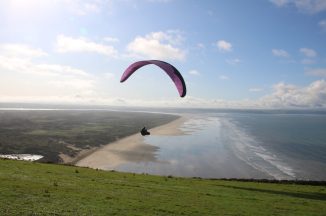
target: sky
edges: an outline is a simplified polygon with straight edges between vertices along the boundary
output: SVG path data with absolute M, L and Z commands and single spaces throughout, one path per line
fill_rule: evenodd
M 8 0 L 0 0 L 0 102 L 19 102 L 131 106 L 182 107 L 217 108 L 326 108 L 326 0 L 194 0 Z M 184 77 L 187 88 L 187 96 L 180 98 L 172 80 L 158 67 L 151 65 L 141 68 L 124 83 L 120 83 L 120 78 L 126 68 L 135 61 L 150 59 L 164 60 L 174 65 Z

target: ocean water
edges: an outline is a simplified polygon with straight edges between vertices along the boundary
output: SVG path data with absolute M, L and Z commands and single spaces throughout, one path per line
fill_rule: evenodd
M 326 180 L 326 115 L 322 113 L 308 113 L 254 112 L 225 112 L 217 111 L 203 112 L 197 111 L 190 113 L 183 113 L 188 119 L 180 128 L 185 134 L 176 136 L 158 136 L 154 134 L 145 138 L 146 144 L 158 147 L 153 154 L 155 159 L 151 161 L 125 163 L 115 169 L 130 172 L 192 177 L 219 178 L 257 178 L 282 179 Z

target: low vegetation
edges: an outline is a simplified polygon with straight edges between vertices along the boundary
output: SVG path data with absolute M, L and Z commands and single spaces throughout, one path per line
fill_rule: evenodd
M 41 161 L 45 162 L 60 163 L 61 161 L 59 154 L 62 153 L 72 157 L 76 156 L 82 149 L 88 149 L 107 144 L 118 139 L 138 132 L 145 125 L 149 128 L 164 124 L 177 118 L 177 116 L 171 115 L 143 113 L 139 112 L 124 112 L 102 111 L 53 110 L 53 111 L 48 110 L 40 111 L 30 110 L 32 111 L 0 111 L 0 154 L 37 154 L 45 156 Z
M 326 209 L 326 187 L 321 185 L 317 186 L 292 184 L 284 184 L 219 180 L 210 180 L 191 178 L 179 178 L 171 176 L 155 176 L 143 174 L 135 174 L 103 171 L 78 167 L 0 159 L 0 215 L 297 215 L 325 215 Z

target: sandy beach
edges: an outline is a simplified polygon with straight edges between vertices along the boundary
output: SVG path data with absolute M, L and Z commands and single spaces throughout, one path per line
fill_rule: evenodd
M 161 175 L 187 176 L 191 177 L 195 176 L 206 177 L 230 177 L 246 178 L 253 177 L 262 178 L 267 176 L 250 167 L 250 166 L 237 158 L 232 152 L 220 145 L 216 145 L 213 149 L 209 148 L 206 152 L 206 148 L 196 151 L 204 151 L 205 157 L 203 158 L 198 157 L 197 155 L 187 151 L 191 142 L 186 141 L 187 147 L 183 151 L 181 146 L 175 146 L 170 149 L 169 155 L 178 155 L 173 159 L 159 159 L 158 155 L 160 148 L 156 146 L 145 143 L 145 138 L 139 133 L 126 137 L 97 149 L 93 149 L 76 158 L 74 165 L 85 167 L 95 168 L 105 170 L 121 170 L 121 167 L 125 165 L 130 166 L 132 163 L 132 167 L 133 172 L 141 172 L 145 170 L 141 167 L 145 164 L 155 164 L 154 168 L 150 166 L 145 168 L 146 172 Z M 167 138 L 174 136 L 189 134 L 180 129 L 183 124 L 191 120 L 188 116 L 183 116 L 167 124 L 150 129 L 151 136 L 163 136 Z M 197 122 L 193 125 L 188 125 L 187 128 L 192 130 L 192 132 L 200 130 L 195 127 L 204 123 Z M 203 137 L 201 137 L 199 141 L 195 141 L 195 145 L 206 145 L 202 143 Z M 172 143 L 164 143 L 165 151 L 169 148 L 165 148 Z M 195 137 L 189 136 L 190 139 L 195 139 Z M 209 119 L 204 122 L 209 122 Z M 209 123 L 214 125 L 214 122 Z M 127 169 L 126 171 L 131 171 Z
M 144 141 L 144 137 L 139 133 L 123 138 L 117 141 L 104 146 L 92 152 L 86 156 L 79 160 L 74 163 L 75 165 L 85 167 L 96 168 L 106 170 L 113 170 L 118 166 L 124 163 L 131 162 L 143 162 L 156 161 L 155 153 L 158 149 L 158 147 L 146 144 Z M 180 126 L 186 121 L 186 117 L 183 116 L 167 124 L 163 125 L 150 129 L 151 134 L 158 136 L 177 136 L 185 133 L 181 130 L 180 131 Z

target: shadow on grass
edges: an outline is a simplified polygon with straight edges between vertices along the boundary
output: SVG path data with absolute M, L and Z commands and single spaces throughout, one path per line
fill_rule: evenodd
M 218 185 L 218 186 L 235 189 L 244 190 L 255 192 L 259 192 L 277 195 L 281 195 L 293 197 L 297 198 L 301 198 L 315 200 L 326 201 L 326 194 L 322 193 L 315 192 L 311 193 L 301 193 L 297 192 L 279 191 L 265 189 L 251 188 L 235 186 L 223 185 Z

